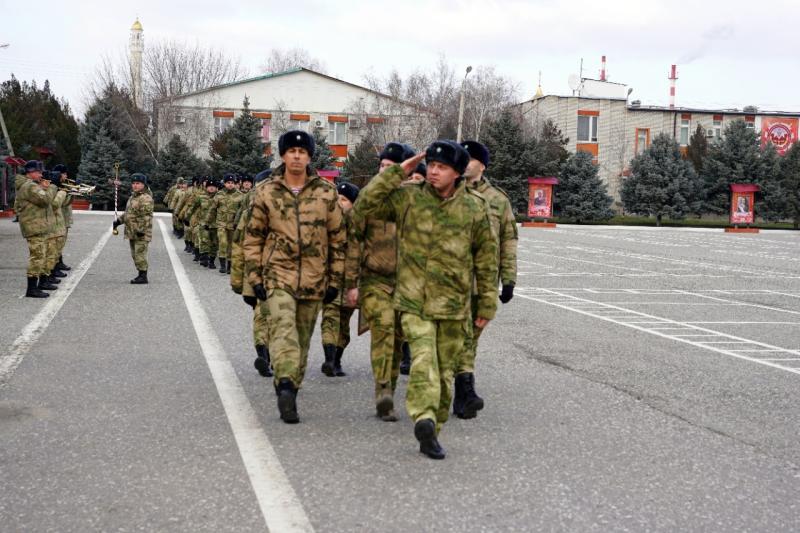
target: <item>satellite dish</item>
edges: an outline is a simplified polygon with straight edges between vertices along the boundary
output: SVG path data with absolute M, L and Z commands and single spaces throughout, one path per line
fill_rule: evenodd
M 568 79 L 568 84 L 570 89 L 574 91 L 578 89 L 580 85 L 580 79 L 577 75 L 573 74 L 571 74 Z

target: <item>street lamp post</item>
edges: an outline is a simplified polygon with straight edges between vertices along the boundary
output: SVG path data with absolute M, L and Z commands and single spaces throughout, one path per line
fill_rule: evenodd
M 457 132 L 457 137 L 456 141 L 460 143 L 462 139 L 462 133 L 463 119 L 465 103 L 465 96 L 466 80 L 468 75 L 472 70 L 472 66 L 467 66 L 464 78 L 462 82 L 459 110 Z

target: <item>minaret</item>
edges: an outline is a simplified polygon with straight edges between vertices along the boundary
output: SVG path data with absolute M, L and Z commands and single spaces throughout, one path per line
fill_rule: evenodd
M 130 48 L 130 61 L 134 104 L 139 108 L 143 108 L 142 71 L 142 60 L 144 47 L 143 36 L 143 28 L 137 17 L 131 28 L 129 50 Z

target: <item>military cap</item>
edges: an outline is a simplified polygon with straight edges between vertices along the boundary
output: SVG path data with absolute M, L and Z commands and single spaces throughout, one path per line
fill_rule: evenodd
M 415 155 L 415 151 L 410 146 L 406 144 L 395 142 L 389 142 L 383 148 L 379 156 L 379 160 L 387 159 L 396 163 L 400 163 L 405 160 Z
M 185 182 L 184 178 L 180 177 L 178 177 L 176 181 L 176 184 L 179 185 L 183 184 Z
M 271 169 L 267 169 L 258 173 L 255 177 L 254 183 L 258 183 L 270 177 L 271 173 Z
M 434 161 L 442 163 L 451 167 L 461 174 L 465 171 L 470 159 L 469 153 L 460 145 L 454 141 L 450 140 L 439 140 L 432 143 L 426 150 L 426 162 L 429 164 Z
M 485 167 L 489 167 L 490 157 L 488 148 L 480 142 L 469 140 L 462 142 L 462 145 L 467 151 L 472 159 L 475 159 L 481 162 Z
M 315 142 L 312 136 L 306 132 L 298 130 L 293 130 L 287 132 L 280 136 L 278 144 L 279 146 L 279 155 L 282 157 L 289 148 L 297 147 L 305 149 L 308 153 L 310 157 L 313 157 L 315 149 Z
M 360 190 L 359 187 L 352 183 L 348 182 L 342 182 L 337 185 L 337 191 L 340 195 L 344 196 L 351 202 L 355 202 Z
M 245 182 L 246 181 L 251 183 L 252 184 L 254 180 L 253 177 L 248 174 L 245 174 L 241 176 L 240 179 L 241 182 Z
M 35 160 L 30 160 L 25 163 L 24 168 L 24 172 L 27 173 L 38 171 L 43 171 L 44 169 L 43 165 L 41 161 Z
M 223 183 L 226 182 L 234 182 L 234 184 L 237 180 L 237 175 L 233 173 L 226 173 L 223 177 Z
M 210 187 L 212 186 L 217 188 L 218 189 L 222 187 L 222 183 L 217 179 L 210 177 L 206 180 L 205 184 L 205 188 Z
M 427 173 L 427 167 L 424 163 L 420 162 L 415 169 L 414 172 L 415 173 L 422 175 L 424 177 L 426 177 Z
M 148 179 L 145 174 L 139 173 L 133 173 L 130 177 L 132 183 L 135 182 L 140 182 L 146 185 L 147 185 L 148 181 Z
M 63 164 L 58 164 L 54 166 L 52 170 L 56 172 L 62 173 L 66 173 L 68 172 L 67 167 Z

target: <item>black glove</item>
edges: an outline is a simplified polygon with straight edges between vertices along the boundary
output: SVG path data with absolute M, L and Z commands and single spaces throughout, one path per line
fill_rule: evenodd
M 116 218 L 112 224 L 114 230 L 115 229 L 122 223 L 117 219 Z
M 209 231 L 210 229 L 211 228 L 207 225 L 203 225 L 203 229 L 206 231 Z
M 513 297 L 514 285 L 509 284 L 502 285 L 502 290 L 499 299 L 503 304 L 508 303 Z
M 254 309 L 256 307 L 258 300 L 255 296 L 244 295 L 243 298 L 244 302 L 250 306 Z
M 263 285 L 264 284 L 258 284 L 254 286 L 253 285 L 253 290 L 255 294 L 255 295 L 259 300 L 266 301 L 267 297 L 267 293 Z
M 144 238 L 146 233 L 139 231 L 136 232 L 136 237 L 140 239 Z
M 328 304 L 332 302 L 337 297 L 339 292 L 337 288 L 333 287 L 327 287 L 323 300 L 323 304 Z

